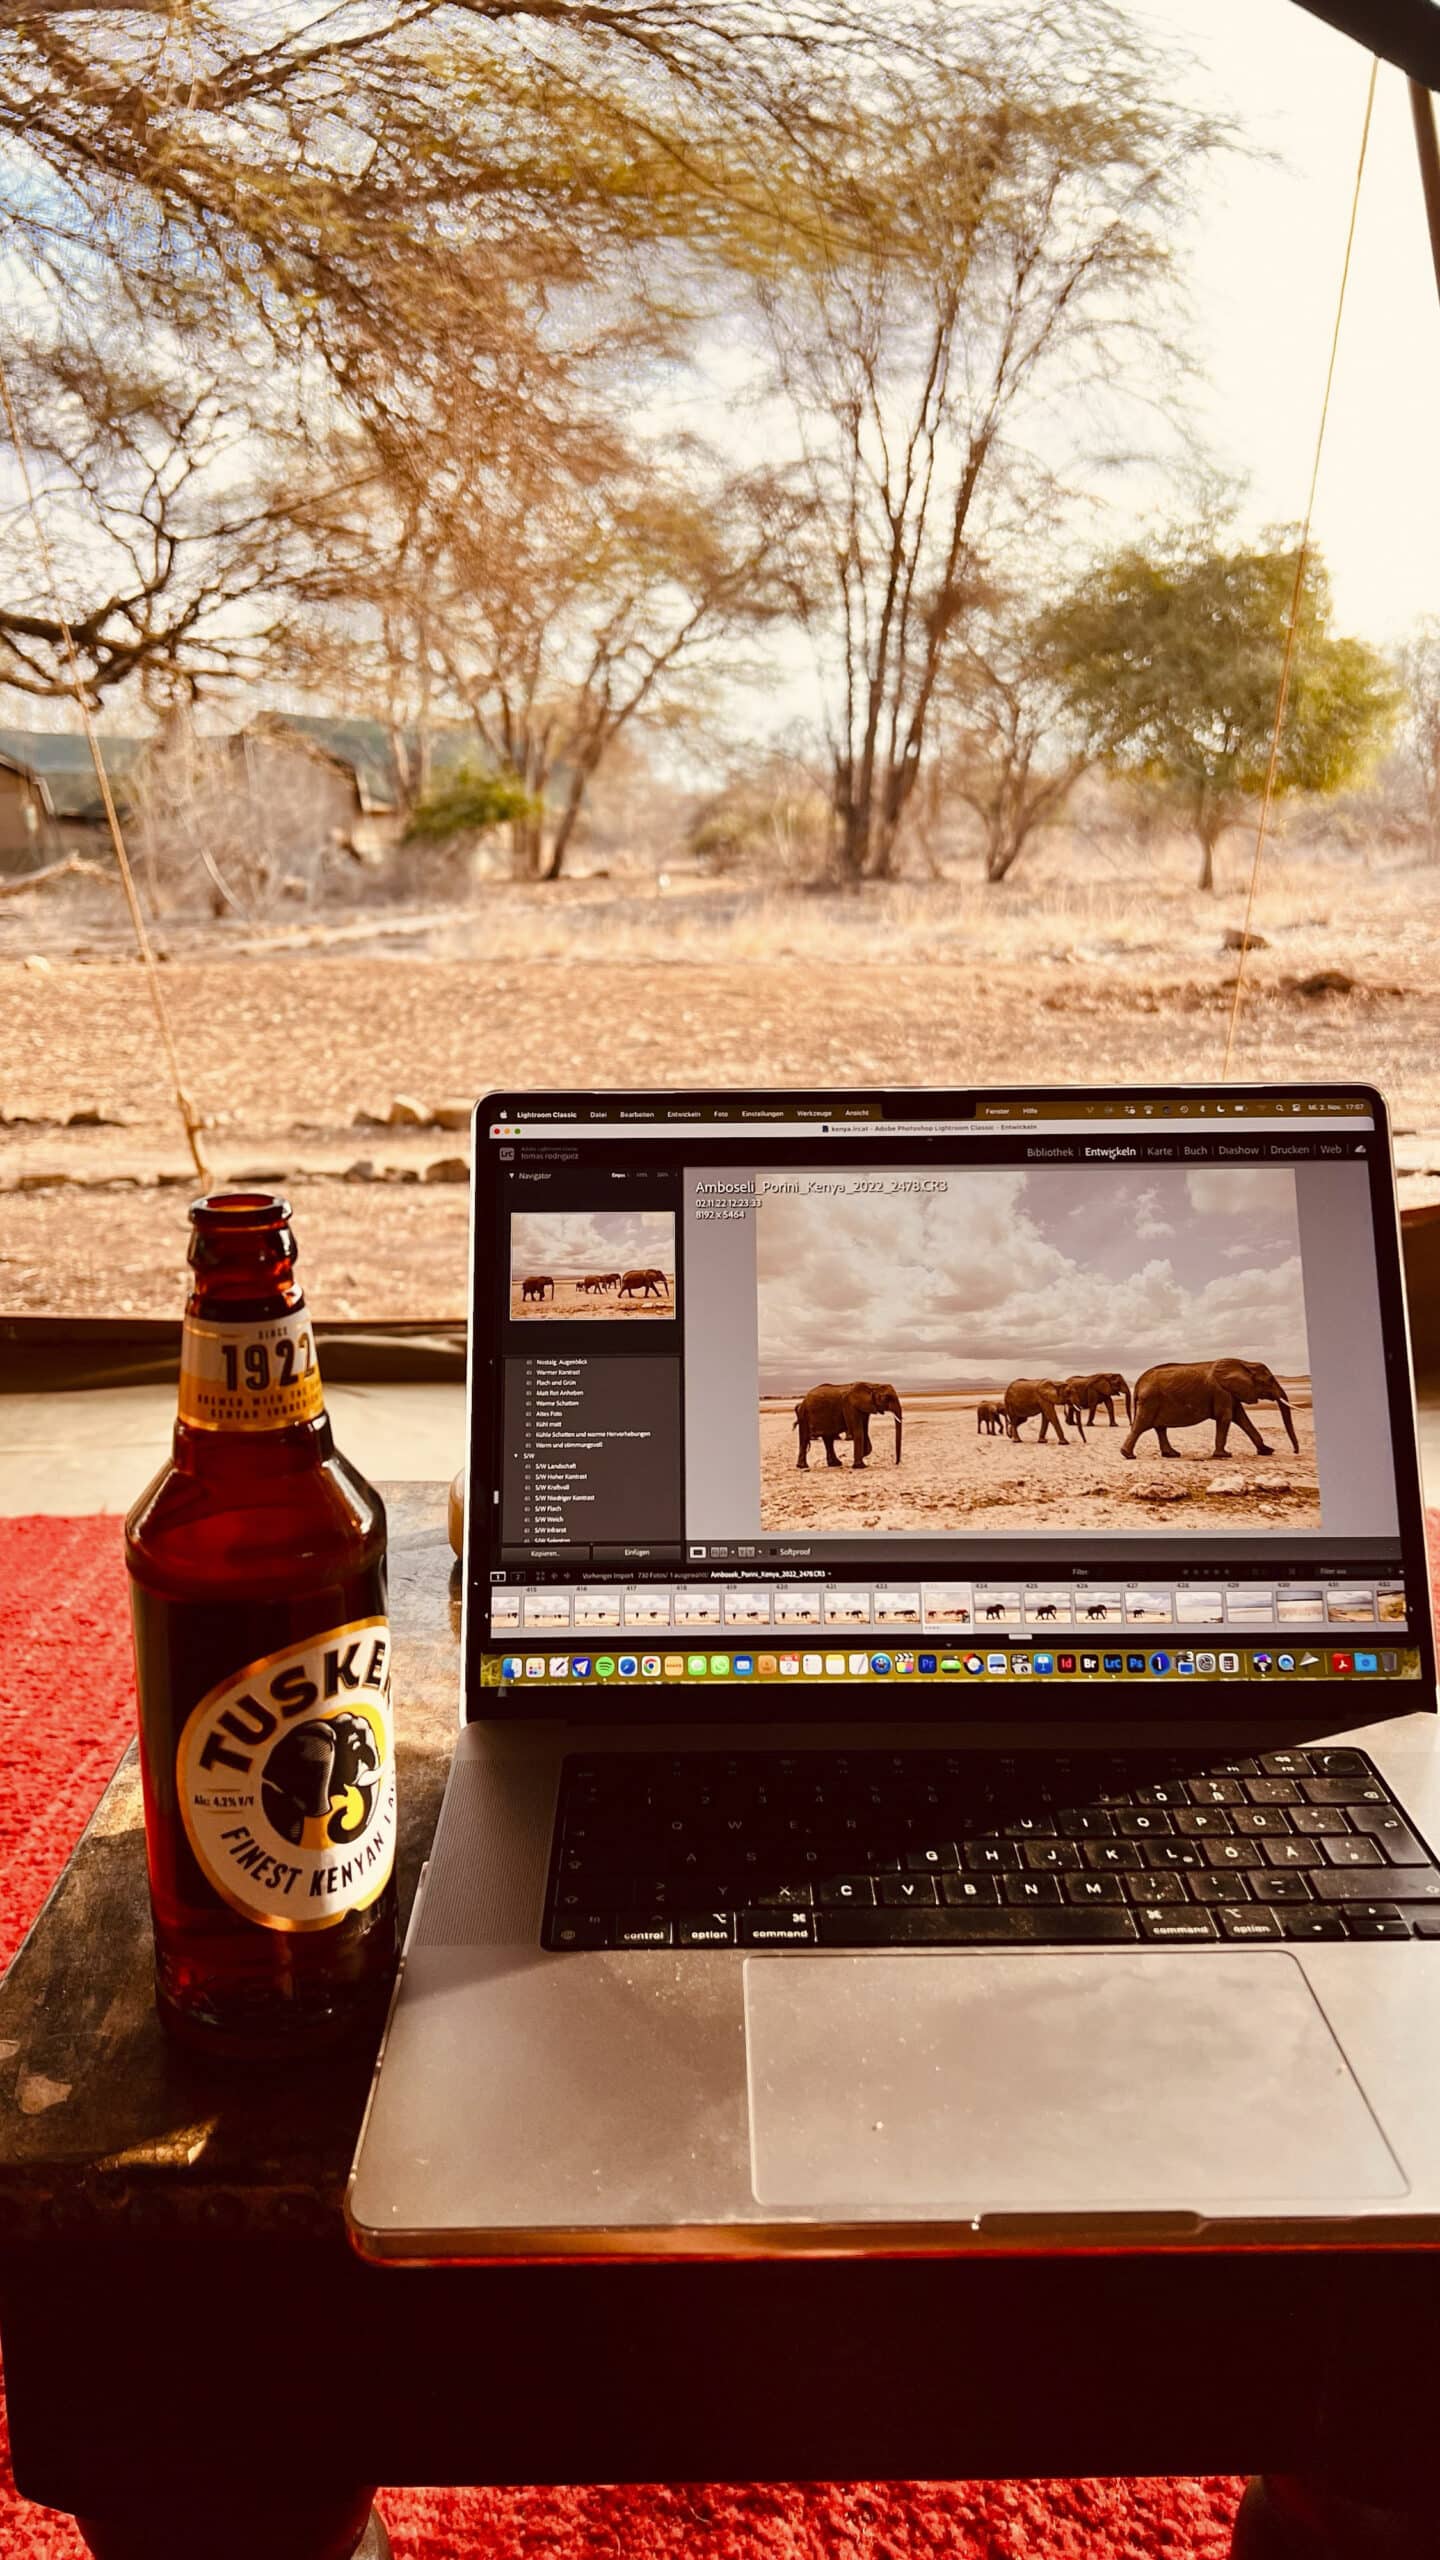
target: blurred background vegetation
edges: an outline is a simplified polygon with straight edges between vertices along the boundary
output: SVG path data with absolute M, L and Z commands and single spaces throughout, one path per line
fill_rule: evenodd
M 107 9 L 13 0 L 0 10 L 0 355 L 56 573 L 52 580 L 13 450 L 0 448 L 0 870 L 13 880 L 104 857 L 97 796 L 51 740 L 77 727 L 62 608 L 153 912 L 265 917 L 284 901 L 431 894 L 497 877 L 546 882 L 606 860 L 846 889 L 973 865 L 996 887 L 1075 806 L 1192 839 L 1202 887 L 1262 782 L 1294 573 L 1294 528 L 1248 533 L 1199 432 L 1186 270 L 1196 213 L 1240 146 L 1145 18 L 1111 6 L 822 0 L 602 0 L 590 7 L 345 0 L 322 14 L 222 0 Z M 1311 557 L 1278 788 L 1298 811 L 1366 802 L 1375 839 L 1440 858 L 1440 623 L 1382 651 L 1337 629 L 1320 555 Z M 1139 521 L 1103 498 L 1118 461 L 1151 489 Z

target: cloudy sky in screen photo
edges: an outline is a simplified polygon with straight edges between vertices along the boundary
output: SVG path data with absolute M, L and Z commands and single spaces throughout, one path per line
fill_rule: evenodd
M 1286 1169 L 1156 1167 L 1105 1171 L 1068 1168 L 954 1170 L 943 1194 L 765 1196 L 756 1212 L 761 1393 L 786 1396 L 819 1379 L 881 1378 L 915 1390 L 1003 1383 L 1015 1375 L 1060 1375 L 1114 1367 L 1131 1379 L 1154 1362 L 1247 1355 L 1291 1376 L 1309 1373 L 1293 1172 Z
M 517 1277 L 532 1272 L 576 1274 L 630 1267 L 658 1267 L 674 1273 L 674 1213 L 670 1211 L 628 1212 L 515 1213 L 511 1221 L 511 1271 Z

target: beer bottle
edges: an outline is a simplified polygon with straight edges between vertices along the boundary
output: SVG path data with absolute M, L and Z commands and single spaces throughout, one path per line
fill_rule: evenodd
M 193 1288 L 186 1307 L 172 1459 L 137 1501 L 127 1520 L 158 2006 L 168 2028 L 191 2048 L 243 2056 L 278 2055 L 332 2040 L 381 2000 L 396 1957 L 394 1862 L 396 1807 L 386 1608 L 386 1521 L 380 1497 L 334 1448 L 285 1200 L 253 1190 L 202 1197 L 191 1208 Z

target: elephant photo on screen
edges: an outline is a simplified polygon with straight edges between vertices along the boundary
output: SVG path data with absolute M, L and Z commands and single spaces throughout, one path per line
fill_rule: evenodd
M 1066 1390 L 1059 1381 L 1044 1379 L 1017 1379 L 1008 1384 L 1003 1401 L 1008 1435 L 1013 1440 L 1019 1440 L 1023 1423 L 1037 1415 L 1040 1419 L 1039 1441 L 1043 1442 L 1052 1428 L 1059 1445 L 1068 1445 L 1060 1417 L 1060 1407 L 1066 1403 Z M 1084 1440 L 1084 1425 L 1076 1414 L 1073 1424 L 1080 1439 Z
M 510 1217 L 510 1315 L 533 1323 L 598 1325 L 614 1329 L 623 1323 L 671 1324 L 676 1320 L 676 1219 L 674 1211 L 612 1207 L 603 1193 L 593 1206 L 548 1207 L 542 1204 L 513 1210 Z
M 1188 1428 L 1212 1419 L 1216 1429 L 1212 1457 L 1225 1458 L 1230 1425 L 1237 1422 L 1260 1456 L 1274 1454 L 1248 1416 L 1246 1404 L 1270 1401 L 1277 1406 L 1294 1452 L 1300 1448 L 1286 1389 L 1265 1363 L 1235 1358 L 1224 1358 L 1209 1362 L 1160 1364 L 1144 1371 L 1135 1384 L 1133 1423 L 1119 1454 L 1133 1460 L 1137 1442 L 1147 1430 L 1154 1430 L 1160 1454 L 1168 1458 L 1186 1454 L 1173 1448 L 1167 1436 L 1169 1429 Z
M 819 1438 L 825 1445 L 827 1466 L 834 1468 L 842 1465 L 834 1446 L 838 1438 L 849 1438 L 853 1448 L 853 1469 L 861 1469 L 872 1452 L 869 1430 L 870 1418 L 883 1414 L 893 1415 L 895 1426 L 895 1465 L 901 1462 L 902 1406 L 894 1385 L 854 1382 L 843 1385 L 823 1384 L 808 1391 L 796 1404 L 794 1426 L 799 1431 L 797 1468 L 807 1470 L 810 1443 Z
M 997 1434 L 1004 1435 L 1007 1428 L 1005 1409 L 999 1401 L 981 1401 L 976 1408 L 976 1432 L 992 1436 Z
M 1119 1372 L 1099 1372 L 1068 1378 L 1063 1382 L 1066 1401 L 1066 1418 L 1077 1423 L 1082 1419 L 1092 1428 L 1099 1405 L 1104 1404 L 1110 1427 L 1116 1426 L 1115 1401 L 1121 1401 L 1127 1422 L 1133 1417 L 1131 1392 L 1124 1377 Z

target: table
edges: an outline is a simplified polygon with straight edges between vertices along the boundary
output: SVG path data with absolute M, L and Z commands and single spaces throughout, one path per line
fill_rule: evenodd
M 93 2550 L 114 2560 L 346 2560 L 364 2524 L 371 2484 L 978 2477 L 1322 2470 L 1348 2447 L 1356 2480 L 1422 2476 L 1440 2381 L 1439 2265 L 1422 2251 L 1066 2254 L 1026 2250 L 1000 2258 L 610 2262 L 410 2269 L 363 2265 L 348 2248 L 340 2205 L 370 2074 L 371 2053 L 236 2074 L 173 2053 L 154 2019 L 138 1769 L 129 1751 L 0 1993 L 0 2312 L 17 2480 L 27 2497 L 77 2513 Z M 384 1487 L 390 1513 L 404 1909 L 409 1905 L 437 1812 L 456 1722 L 459 1596 L 444 1530 L 443 1486 Z

